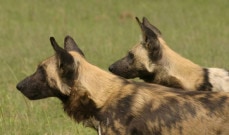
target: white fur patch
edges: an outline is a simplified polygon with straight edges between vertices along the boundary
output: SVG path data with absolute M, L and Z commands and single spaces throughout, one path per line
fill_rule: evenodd
M 147 56 L 148 52 L 143 46 L 138 44 L 139 45 L 134 46 L 131 51 L 132 52 L 134 53 L 136 61 L 140 61 L 135 64 L 139 64 L 134 66 L 138 69 L 145 68 L 147 68 L 145 69 L 149 72 L 153 72 L 155 67 L 155 64 L 149 62 L 151 61 L 148 56 L 148 54 Z
M 229 74 L 226 70 L 218 68 L 208 68 L 209 72 L 209 80 L 212 85 L 213 86 L 212 91 L 222 91 L 229 92 Z

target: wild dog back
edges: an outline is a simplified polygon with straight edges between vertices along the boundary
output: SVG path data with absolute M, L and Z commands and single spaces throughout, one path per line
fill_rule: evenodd
M 229 133 L 229 93 L 197 92 L 186 92 L 178 90 L 171 89 L 164 87 L 156 85 L 148 85 L 137 83 L 137 85 L 131 84 L 121 91 L 129 91 L 128 94 L 124 94 L 118 93 L 107 102 L 107 106 L 101 110 L 101 114 L 99 116 L 103 117 L 101 120 L 102 133 L 119 134 L 131 134 L 150 135 L 148 134 L 157 135 L 197 135 L 204 134 L 208 135 L 213 134 L 223 134 L 225 135 Z

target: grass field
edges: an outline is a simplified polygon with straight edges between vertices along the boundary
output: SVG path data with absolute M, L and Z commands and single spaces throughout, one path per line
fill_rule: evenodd
M 195 1 L 191 0 L 134 0 L 130 1 L 108 0 L 65 0 L 41 0 L 37 1 L 31 0 L 22 0 L 18 1 L 10 0 L 0 0 L 0 58 L 1 62 L 0 67 L 1 70 L 0 75 L 0 134 L 5 135 L 95 135 L 96 132 L 75 123 L 63 112 L 61 102 L 55 98 L 51 98 L 35 101 L 31 101 L 24 97 L 15 87 L 17 83 L 26 76 L 32 74 L 35 70 L 38 63 L 44 59 L 54 54 L 49 42 L 49 37 L 52 36 L 56 37 L 57 41 L 62 44 L 65 35 L 72 35 L 86 55 L 88 61 L 106 70 L 109 65 L 124 55 L 133 45 L 139 41 L 140 34 L 140 30 L 134 18 L 136 16 L 141 17 L 145 16 L 162 31 L 163 35 L 169 46 L 182 55 L 203 66 L 221 67 L 229 69 L 229 8 L 229 4 L 228 0 L 210 0 L 206 1 L 198 0 Z

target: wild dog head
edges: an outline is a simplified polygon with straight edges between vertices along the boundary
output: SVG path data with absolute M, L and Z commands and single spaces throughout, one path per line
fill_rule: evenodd
M 141 29 L 142 33 L 142 41 L 133 47 L 125 57 L 119 60 L 112 64 L 109 68 L 109 70 L 113 73 L 126 78 L 133 78 L 137 77 L 144 78 L 155 71 L 159 62 L 162 57 L 162 44 L 160 38 L 161 40 L 161 33 L 156 27 L 149 23 L 149 21 L 144 17 L 141 23 L 137 16 L 136 19 Z
M 53 37 L 50 38 L 50 39 L 52 46 L 56 53 L 57 54 L 45 60 L 39 64 L 35 73 L 29 76 L 17 84 L 17 89 L 22 92 L 25 96 L 32 100 L 41 99 L 49 97 L 57 97 L 63 100 L 68 97 L 71 91 L 71 88 L 74 84 L 74 80 L 77 76 L 77 71 L 78 65 L 77 61 L 73 58 L 69 52 L 71 51 L 75 51 L 79 53 L 83 58 L 84 56 L 83 52 L 79 49 L 74 41 L 71 37 L 67 36 L 65 39 L 65 45 L 64 49 L 58 46 L 58 45 Z

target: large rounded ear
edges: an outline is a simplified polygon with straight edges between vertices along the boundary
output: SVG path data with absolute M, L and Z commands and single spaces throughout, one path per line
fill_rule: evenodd
M 143 18 L 143 22 L 139 22 L 141 21 L 136 17 L 136 19 L 141 29 L 142 33 L 143 41 L 142 40 L 142 45 L 148 50 L 150 58 L 155 61 L 161 58 L 162 56 L 162 52 L 160 42 L 158 38 L 158 37 L 157 33 L 152 30 L 146 25 L 148 25 L 147 22 L 149 21 Z
M 156 33 L 153 31 L 143 23 L 141 22 L 140 21 L 136 16 L 136 19 L 141 29 L 143 38 L 143 41 L 146 41 L 153 38 L 153 39 L 157 39 L 158 38 Z
M 52 46 L 56 53 L 57 62 L 58 70 L 60 71 L 58 71 L 61 77 L 62 78 L 66 80 L 66 81 L 70 83 L 71 82 L 73 82 L 75 75 L 76 68 L 77 64 L 75 64 L 73 56 L 69 54 L 66 50 L 60 47 L 57 43 L 54 37 L 50 37 L 50 41 Z
M 78 46 L 74 40 L 71 36 L 66 36 L 64 40 L 64 46 L 65 50 L 70 51 L 76 51 L 77 52 L 83 56 L 84 56 L 84 54 L 80 48 Z
M 160 30 L 150 23 L 146 17 L 143 17 L 143 25 L 147 27 L 152 30 L 156 35 L 157 33 L 157 36 L 161 36 L 161 34 Z

